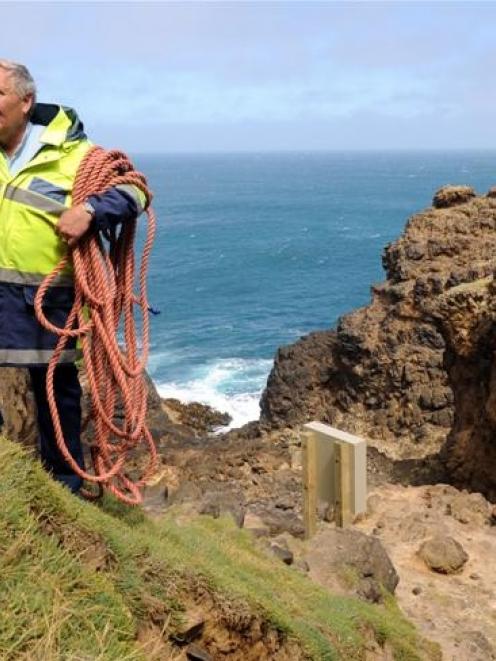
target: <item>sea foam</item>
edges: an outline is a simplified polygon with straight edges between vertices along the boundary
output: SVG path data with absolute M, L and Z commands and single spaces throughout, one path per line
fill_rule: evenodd
M 162 398 L 175 398 L 185 403 L 196 402 L 206 404 L 222 412 L 226 412 L 232 417 L 231 424 L 217 431 L 224 431 L 242 426 L 248 422 L 258 419 L 260 414 L 259 400 L 266 383 L 272 364 L 272 360 L 231 358 L 217 360 L 202 366 L 197 366 L 190 371 L 190 378 L 183 382 L 163 382 L 157 383 L 157 390 Z

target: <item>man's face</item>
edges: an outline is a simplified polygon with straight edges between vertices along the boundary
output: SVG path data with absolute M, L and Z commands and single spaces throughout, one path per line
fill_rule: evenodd
M 26 122 L 26 118 L 32 103 L 32 97 L 29 95 L 22 99 L 15 90 L 11 74 L 0 67 L 0 142 L 7 140 L 21 129 Z

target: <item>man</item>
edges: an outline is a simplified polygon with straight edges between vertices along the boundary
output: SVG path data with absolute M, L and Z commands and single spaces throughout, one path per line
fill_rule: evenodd
M 90 228 L 105 229 L 135 217 L 142 211 L 145 202 L 143 193 L 133 186 L 118 186 L 100 195 L 92 195 L 82 204 L 71 206 L 71 195 L 78 167 L 91 145 L 74 110 L 63 106 L 36 103 L 36 86 L 28 70 L 24 65 L 0 59 L 0 365 L 28 366 L 36 402 L 41 459 L 48 471 L 75 492 L 80 489 L 82 481 L 64 461 L 57 448 L 45 391 L 46 368 L 58 338 L 41 327 L 35 316 L 33 304 L 38 286 L 67 252 Z M 80 436 L 81 421 L 80 386 L 74 361 L 76 357 L 74 340 L 63 353 L 54 377 L 55 395 L 67 447 L 79 465 L 84 467 Z M 58 326 L 63 326 L 74 299 L 72 264 L 45 294 L 44 311 L 48 319 Z

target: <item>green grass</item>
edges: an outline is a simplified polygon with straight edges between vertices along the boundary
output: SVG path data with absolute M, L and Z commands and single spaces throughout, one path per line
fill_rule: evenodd
M 357 599 L 334 596 L 314 584 L 309 578 L 257 548 L 247 530 L 239 530 L 229 518 L 198 517 L 183 524 L 173 511 L 158 523 L 149 519 L 138 509 L 128 508 L 106 496 L 98 507 L 75 498 L 68 491 L 51 480 L 40 467 L 18 446 L 0 437 L 0 659 L 128 660 L 177 657 L 179 653 L 168 637 L 181 629 L 185 610 L 199 606 L 218 630 L 228 631 L 240 645 L 249 648 L 245 634 L 256 621 L 268 637 L 270 631 L 292 649 L 291 658 L 359 660 L 365 658 L 365 641 L 372 637 L 391 646 L 396 660 L 404 661 L 439 658 L 437 649 L 421 639 L 402 615 L 391 597 L 384 606 L 369 605 Z M 143 631 L 153 631 L 152 639 L 143 637 Z

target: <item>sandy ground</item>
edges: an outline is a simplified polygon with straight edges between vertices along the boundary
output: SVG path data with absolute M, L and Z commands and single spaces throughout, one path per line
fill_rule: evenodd
M 469 494 L 444 485 L 414 487 L 386 484 L 374 490 L 369 496 L 369 515 L 356 524 L 356 529 L 379 536 L 401 578 L 395 593 L 399 604 L 405 613 L 426 637 L 441 644 L 445 661 L 490 661 L 496 658 L 496 530 L 491 506 L 478 494 Z M 470 557 L 459 574 L 447 575 L 434 573 L 416 553 L 422 542 L 437 534 L 446 534 L 459 542 Z

